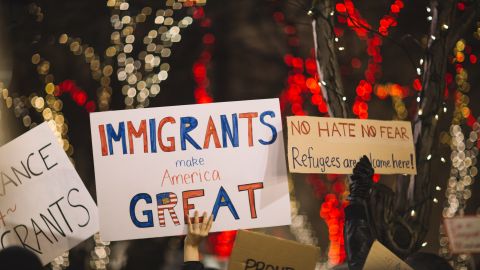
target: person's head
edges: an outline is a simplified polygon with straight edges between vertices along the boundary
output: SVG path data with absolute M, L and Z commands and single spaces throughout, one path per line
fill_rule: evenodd
M 15 246 L 13 246 L 0 250 L 0 265 L 2 269 L 9 270 L 43 270 L 42 264 L 39 258 L 35 254 L 24 248 Z
M 405 262 L 415 270 L 453 270 L 452 266 L 443 258 L 437 255 L 429 253 L 419 252 L 413 254 L 406 258 Z

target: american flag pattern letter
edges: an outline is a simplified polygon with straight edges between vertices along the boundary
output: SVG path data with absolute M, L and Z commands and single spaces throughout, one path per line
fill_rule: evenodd
M 176 194 L 171 192 L 165 192 L 167 193 L 163 193 L 157 194 L 157 202 L 158 212 L 159 224 L 162 228 L 166 226 L 165 219 L 165 210 L 168 210 L 173 221 L 176 226 L 180 225 L 180 223 L 176 214 L 174 208 L 176 205 L 178 200 Z

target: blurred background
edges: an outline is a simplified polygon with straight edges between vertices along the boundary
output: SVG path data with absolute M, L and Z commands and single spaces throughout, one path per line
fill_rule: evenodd
M 91 194 L 95 197 L 95 182 L 89 130 L 89 112 L 278 97 L 281 103 L 283 115 L 305 115 L 328 116 L 328 105 L 321 91 L 322 79 L 317 69 L 312 18 L 307 12 L 313 7 L 322 6 L 307 0 L 182 1 L 118 0 L 46 1 L 0 0 L 0 146 L 45 120 L 54 120 L 57 125 L 57 135 Z M 419 114 L 418 103 L 423 96 L 424 87 L 422 75 L 429 68 L 423 62 L 436 56 L 445 67 L 445 72 L 432 75 L 442 86 L 439 114 L 435 114 L 436 127 L 430 161 L 429 180 L 433 188 L 431 197 L 432 207 L 428 214 L 428 231 L 420 250 L 442 255 L 453 262 L 458 269 L 474 269 L 480 258 L 466 254 L 458 256 L 450 254 L 442 223 L 443 217 L 480 214 L 480 186 L 477 180 L 478 133 L 480 128 L 477 118 L 480 114 L 480 71 L 477 59 L 480 55 L 480 27 L 477 1 L 443 1 L 440 8 L 449 7 L 452 15 L 446 19 L 436 14 L 435 1 L 353 1 L 342 1 L 323 1 L 332 12 L 318 15 L 317 20 L 329 20 L 331 29 L 316 27 L 318 37 L 327 30 L 333 33 L 330 40 L 333 51 L 324 54 L 334 55 L 348 115 L 353 118 L 414 121 Z M 290 175 L 293 222 L 291 226 L 265 229 L 259 231 L 321 247 L 321 267 L 325 269 L 344 262 L 343 239 L 343 209 L 348 191 L 345 175 Z M 97 236 L 56 259 L 51 266 L 55 269 L 177 269 L 182 260 L 182 237 L 175 237 L 107 243 L 101 242 Z M 211 234 L 204 248 L 207 264 L 213 267 L 223 267 L 229 256 L 235 236 L 235 231 Z M 440 54 L 432 55 L 428 45 L 456 32 L 460 33 Z M 395 190 L 400 178 L 376 175 L 375 180 Z M 432 24 L 437 22 L 440 36 L 432 36 Z M 467 20 L 461 19 L 471 13 Z

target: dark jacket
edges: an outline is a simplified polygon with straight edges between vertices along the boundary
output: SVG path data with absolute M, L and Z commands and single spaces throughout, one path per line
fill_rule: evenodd
M 198 261 L 188 261 L 190 262 L 185 262 L 182 267 L 182 270 L 204 270 L 204 267 L 202 263 Z
M 345 208 L 345 219 L 344 232 L 345 248 L 347 256 L 347 260 L 350 270 L 360 270 L 362 269 L 374 240 L 374 238 L 368 222 L 366 207 L 360 202 L 353 202 Z

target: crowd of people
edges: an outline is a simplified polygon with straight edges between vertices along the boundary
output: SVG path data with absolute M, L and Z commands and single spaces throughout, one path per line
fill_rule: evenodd
M 345 245 L 347 256 L 347 263 L 343 265 L 337 266 L 333 269 L 339 269 L 362 270 L 365 263 L 371 247 L 375 239 L 368 221 L 367 203 L 373 184 L 372 178 L 374 174 L 374 170 L 368 158 L 364 155 L 357 164 L 353 171 L 350 181 L 350 193 L 348 197 L 349 204 L 345 209 L 345 225 L 344 229 Z M 213 215 L 208 216 L 205 211 L 201 217 L 196 210 L 194 216 L 188 219 L 188 232 L 184 241 L 184 262 L 181 270 L 206 270 L 201 262 L 201 255 L 199 249 L 201 243 L 208 235 L 213 223 Z M 0 251 L 0 263 L 1 269 L 30 270 L 44 269 L 38 257 L 28 250 L 17 246 L 11 246 Z M 411 267 L 416 270 L 423 270 L 432 269 L 439 270 L 446 270 L 453 269 L 446 260 L 434 254 L 419 252 L 406 257 L 405 262 Z

